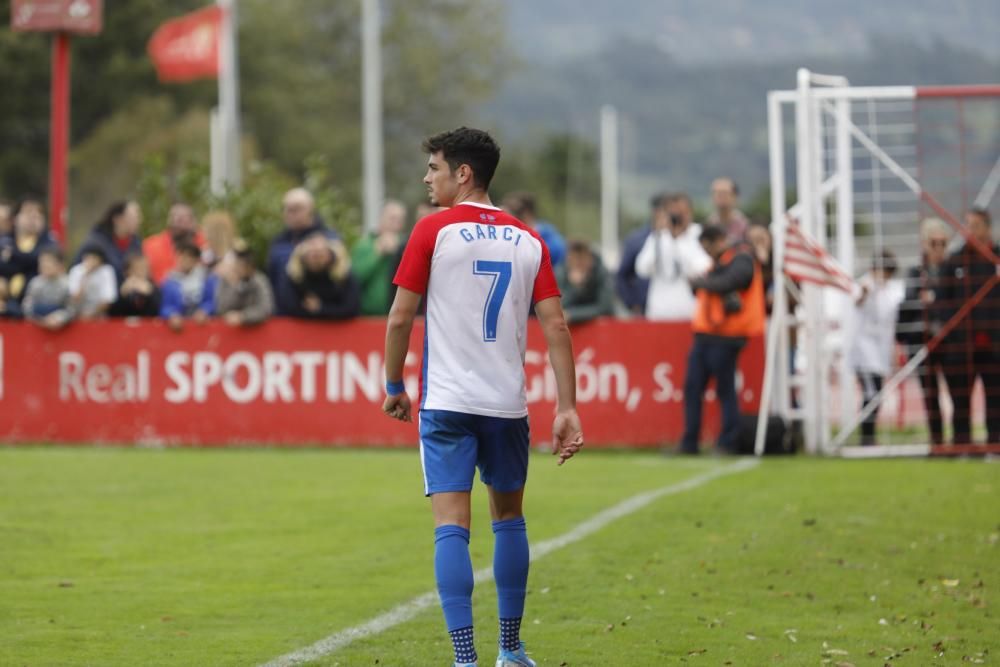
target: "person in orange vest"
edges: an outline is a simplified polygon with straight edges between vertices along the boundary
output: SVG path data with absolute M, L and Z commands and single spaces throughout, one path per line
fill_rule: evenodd
M 176 202 L 169 209 L 166 229 L 145 239 L 142 243 L 142 254 L 146 256 L 153 281 L 160 286 L 177 264 L 177 247 L 186 243 L 193 243 L 200 248 L 204 247 L 205 243 L 192 207 L 184 202 Z
M 689 281 L 696 294 L 695 313 L 692 322 L 694 341 L 690 352 L 684 385 L 685 426 L 680 451 L 686 454 L 698 454 L 703 398 L 709 380 L 715 378 L 716 392 L 722 410 L 722 426 L 717 445 L 722 452 L 734 452 L 740 431 L 740 415 L 735 383 L 738 358 L 749 337 L 763 334 L 765 322 L 765 299 L 762 272 L 750 246 L 745 243 L 729 244 L 725 227 L 710 224 L 703 229 L 699 239 L 702 246 L 713 261 L 713 267 L 705 275 Z

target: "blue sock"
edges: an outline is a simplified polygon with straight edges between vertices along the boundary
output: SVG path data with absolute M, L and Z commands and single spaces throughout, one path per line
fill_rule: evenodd
M 477 660 L 473 639 L 472 593 L 474 585 L 473 572 L 469 550 L 469 530 L 456 525 L 446 525 L 435 528 L 435 576 L 447 628 L 452 638 L 457 663 L 471 663 Z
M 520 647 L 519 629 L 523 614 L 529 565 L 529 548 L 524 517 L 519 517 L 514 519 L 493 522 L 492 526 L 495 534 L 494 565 L 494 574 L 498 596 L 498 608 L 501 630 L 500 645 L 505 650 L 515 651 Z

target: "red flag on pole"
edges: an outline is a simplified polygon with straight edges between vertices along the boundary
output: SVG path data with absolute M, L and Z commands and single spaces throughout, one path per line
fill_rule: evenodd
M 784 273 L 794 280 L 837 288 L 849 294 L 854 292 L 855 282 L 832 256 L 824 250 L 820 244 L 806 234 L 795 220 L 790 220 L 786 228 L 785 239 Z
M 224 10 L 216 4 L 166 22 L 155 31 L 146 49 L 153 60 L 160 82 L 183 82 L 201 78 L 217 78 L 220 70 L 219 48 Z

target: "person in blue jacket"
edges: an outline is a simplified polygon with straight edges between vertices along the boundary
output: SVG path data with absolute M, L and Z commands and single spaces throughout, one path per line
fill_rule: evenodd
M 215 314 L 215 296 L 218 278 L 201 261 L 201 251 L 193 242 L 182 242 L 176 247 L 177 263 L 175 270 L 169 274 L 161 286 L 161 298 L 160 315 L 172 330 L 180 332 L 186 319 L 190 319 L 200 324 Z

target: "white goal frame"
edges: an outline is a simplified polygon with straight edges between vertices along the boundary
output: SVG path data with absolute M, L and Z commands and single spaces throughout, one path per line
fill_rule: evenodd
M 758 455 L 763 453 L 768 419 L 762 417 L 775 414 L 787 420 L 800 420 L 806 453 L 837 454 L 848 437 L 875 406 L 876 400 L 861 412 L 843 409 L 855 401 L 853 379 L 841 349 L 828 345 L 828 320 L 824 311 L 831 303 L 849 307 L 848 294 L 809 283 L 801 284 L 801 318 L 788 313 L 789 291 L 797 288 L 784 278 L 785 233 L 790 219 L 796 220 L 803 231 L 829 252 L 849 275 L 855 275 L 855 225 L 854 150 L 862 146 L 883 171 L 898 179 L 896 185 L 911 193 L 916 201 L 956 227 L 955 217 L 921 187 L 918 173 L 912 173 L 852 121 L 853 105 L 873 102 L 915 103 L 918 98 L 1000 97 L 1000 85 L 919 87 L 909 86 L 851 87 L 846 77 L 818 74 L 800 68 L 796 90 L 771 91 L 767 97 L 773 247 L 774 303 L 766 343 L 766 365 L 755 446 Z M 795 326 L 801 335 L 799 348 L 808 361 L 801 377 L 790 373 L 789 336 Z M 797 202 L 792 206 L 786 206 L 786 142 L 793 140 Z M 987 206 L 1000 188 L 1000 163 L 998 159 L 974 202 Z M 888 380 L 879 397 L 895 390 L 924 358 L 919 354 Z M 830 374 L 838 373 L 842 423 L 836 425 L 831 418 Z M 893 453 L 910 455 L 930 453 L 930 444 L 895 448 Z M 830 248 L 826 226 L 835 220 L 836 247 Z M 798 391 L 799 405 L 793 405 L 792 390 Z M 786 112 L 790 110 L 793 121 L 786 123 Z M 835 217 L 827 214 L 828 207 L 836 209 Z M 865 455 L 875 454 L 869 446 Z

